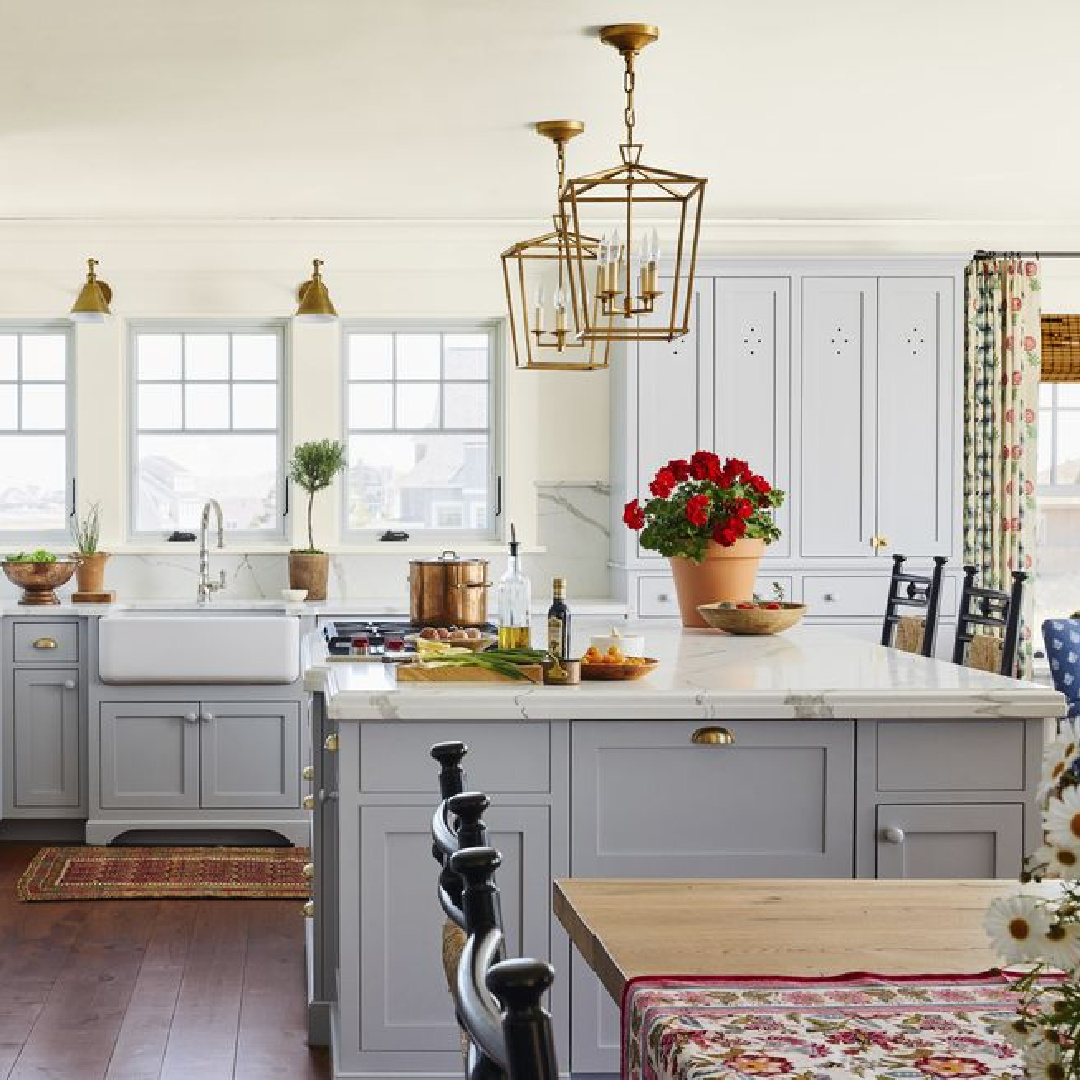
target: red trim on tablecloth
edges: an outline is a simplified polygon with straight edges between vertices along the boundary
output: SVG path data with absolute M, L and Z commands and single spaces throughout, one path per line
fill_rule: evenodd
M 742 988 L 776 989 L 809 984 L 836 984 L 872 981 L 879 983 L 915 983 L 925 981 L 949 984 L 984 982 L 1021 977 L 1023 972 L 993 968 L 982 972 L 961 974 L 956 973 L 891 975 L 862 971 L 856 971 L 824 976 L 730 975 L 644 975 L 632 977 L 624 984 L 620 1004 L 620 1077 L 624 1080 L 628 1077 L 626 1057 L 628 1045 L 628 998 L 640 985 L 647 984 L 659 987 L 667 985 L 721 985 L 738 984 Z

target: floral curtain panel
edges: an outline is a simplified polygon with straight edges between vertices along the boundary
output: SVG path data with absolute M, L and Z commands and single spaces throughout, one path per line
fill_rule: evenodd
M 967 268 L 964 385 L 964 561 L 979 568 L 979 584 L 1008 591 L 1012 570 L 1033 571 L 1035 546 L 1036 428 L 1041 357 L 1041 297 L 1039 263 L 1033 259 L 977 257 Z M 1031 672 L 1033 589 L 1027 589 L 1017 673 L 1024 678 Z

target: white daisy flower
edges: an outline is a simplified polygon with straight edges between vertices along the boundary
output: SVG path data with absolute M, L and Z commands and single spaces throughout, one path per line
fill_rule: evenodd
M 1046 844 L 1055 846 L 1068 847 L 1080 843 L 1080 788 L 1069 787 L 1059 794 L 1051 794 L 1044 812 L 1043 821 Z
M 1046 1041 L 1041 1041 L 1024 1052 L 1025 1070 L 1028 1080 L 1065 1080 L 1065 1071 L 1061 1049 L 1056 1044 Z
M 1051 928 L 1052 920 L 1041 899 L 1033 896 L 1019 895 L 996 897 L 991 903 L 985 919 L 984 925 L 995 950 L 1006 963 L 1022 963 L 1038 959 L 1041 954 L 1040 949 L 1043 939 Z
M 1042 777 L 1039 789 L 1039 798 L 1045 798 L 1056 786 L 1062 776 L 1080 756 L 1080 731 L 1075 721 L 1064 721 L 1060 732 L 1045 745 L 1043 758 Z
M 1073 922 L 1052 925 L 1037 941 L 1037 955 L 1053 967 L 1066 971 L 1074 969 L 1080 962 L 1080 926 Z
M 1027 864 L 1030 871 L 1037 872 L 1038 876 L 1066 880 L 1080 879 L 1080 842 L 1076 845 L 1056 845 L 1044 844 L 1033 853 Z

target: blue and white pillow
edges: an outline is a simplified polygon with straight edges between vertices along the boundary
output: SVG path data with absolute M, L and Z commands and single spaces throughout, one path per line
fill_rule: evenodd
M 1051 619 L 1043 621 L 1042 630 L 1053 681 L 1055 688 L 1067 698 L 1070 718 L 1080 718 L 1080 619 Z

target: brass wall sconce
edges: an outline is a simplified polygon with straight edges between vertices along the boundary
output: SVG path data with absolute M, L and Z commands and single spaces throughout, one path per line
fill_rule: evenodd
M 567 237 L 561 212 L 553 216 L 554 230 L 514 244 L 501 255 L 515 364 L 519 369 L 577 371 L 602 369 L 608 366 L 609 342 L 583 341 L 576 307 L 572 302 L 570 283 L 572 268 L 569 260 L 572 248 L 580 248 L 586 261 L 595 261 L 599 252 L 599 241 L 590 237 Z M 568 141 L 584 131 L 584 122 L 577 120 L 549 120 L 535 123 L 536 132 L 554 143 L 556 148 L 557 198 L 561 194 L 565 178 L 565 149 Z
M 311 322 L 327 322 L 337 318 L 337 312 L 331 300 L 326 286 L 322 278 L 320 269 L 324 261 L 317 258 L 313 260 L 313 273 L 311 278 L 300 285 L 297 293 L 298 307 L 294 317 Z
M 706 179 L 641 163 L 642 144 L 635 141 L 634 95 L 636 86 L 635 61 L 641 49 L 658 39 L 658 28 L 644 24 L 620 24 L 601 27 L 600 40 L 615 47 L 624 59 L 625 141 L 619 145 L 621 164 L 613 168 L 567 180 L 562 189 L 560 203 L 564 233 L 570 238 L 571 297 L 584 340 L 669 341 L 688 333 L 692 309 L 694 277 Z M 583 228 L 600 231 L 582 220 L 588 214 L 599 215 L 610 232 L 602 232 L 598 253 L 591 253 L 582 239 Z M 676 229 L 670 242 L 671 271 L 660 278 L 660 230 L 667 232 L 672 221 Z
M 83 285 L 70 311 L 71 320 L 78 322 L 97 323 L 104 322 L 111 313 L 109 305 L 113 295 L 111 287 L 97 277 L 95 269 L 98 264 L 97 260 L 91 257 L 88 261 L 88 272 L 86 281 Z

